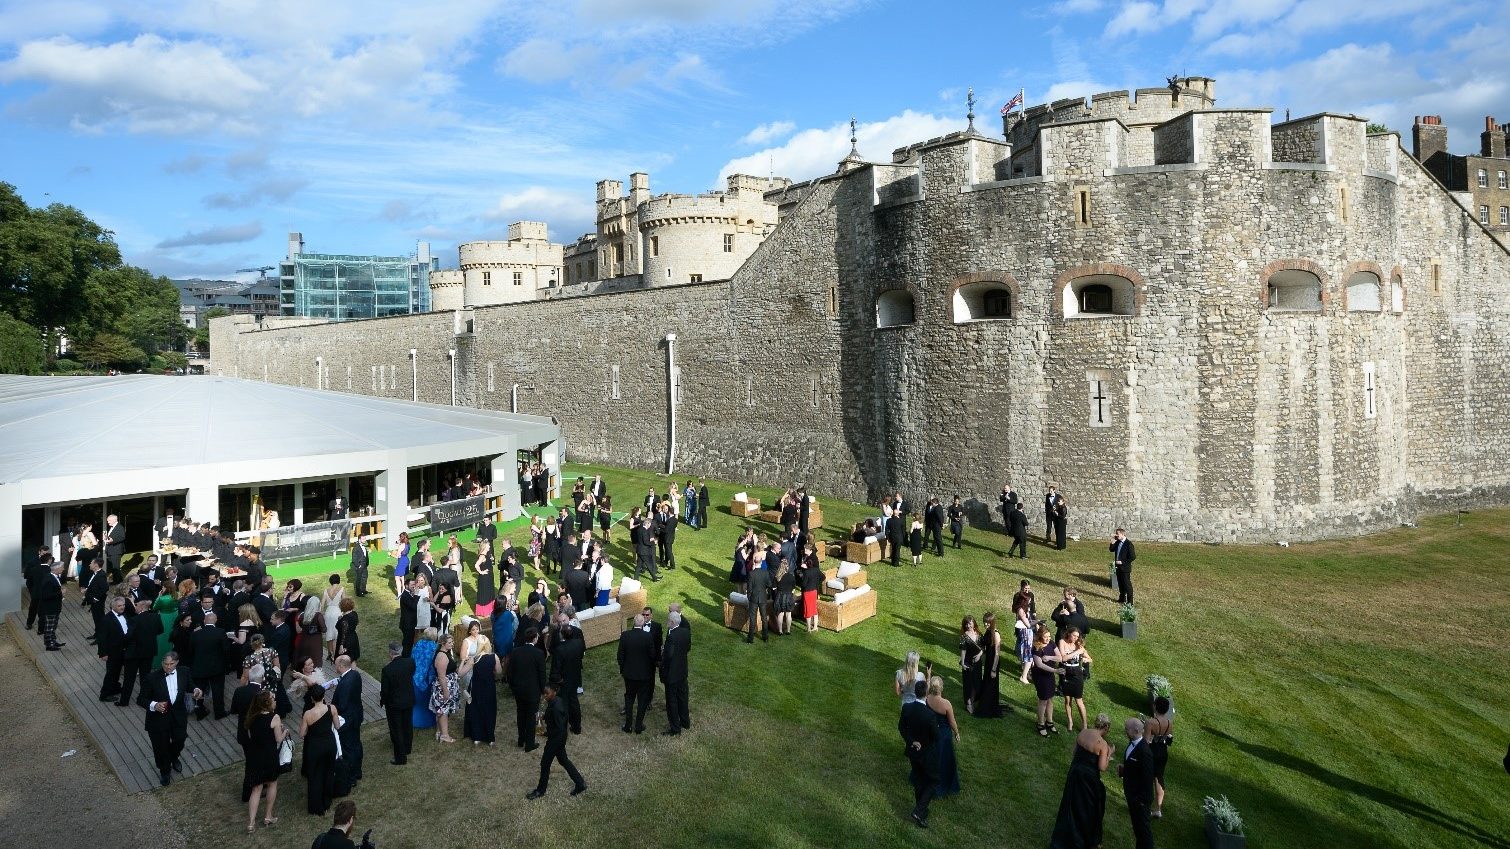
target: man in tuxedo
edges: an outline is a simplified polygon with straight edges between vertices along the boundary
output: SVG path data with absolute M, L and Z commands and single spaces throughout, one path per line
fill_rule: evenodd
M 328 504 L 328 520 L 342 520 L 347 518 L 348 512 L 348 506 L 342 491 L 338 489 L 334 497 Z
M 578 567 L 565 571 L 562 578 L 562 583 L 570 596 L 574 607 L 578 610 L 585 610 L 591 607 L 592 595 L 595 589 L 591 584 L 589 572 L 579 563 Z
M 911 764 L 915 804 L 910 816 L 919 827 L 927 828 L 929 805 L 937 786 L 939 767 L 936 746 L 939 731 L 933 712 L 926 704 L 927 684 L 921 680 L 914 683 L 917 700 L 902 706 L 898 728 L 904 743 L 904 751 Z
M 639 579 L 644 569 L 650 572 L 652 583 L 660 580 L 655 558 L 655 543 L 652 517 L 648 512 L 643 519 L 631 529 L 631 540 L 636 556 L 636 563 L 634 573 L 635 579 Z
M 747 580 L 747 629 L 746 644 L 753 643 L 757 615 L 760 621 L 762 641 L 768 641 L 769 626 L 766 609 L 771 582 L 771 574 L 764 561 L 751 560 Z
M 127 602 L 125 596 L 115 596 L 110 599 L 110 610 L 105 613 L 97 630 L 98 636 L 96 647 L 98 657 L 105 663 L 105 671 L 99 694 L 99 702 L 115 701 L 121 690 L 121 674 L 124 663 L 130 620 L 126 614 Z
M 1007 522 L 1008 532 L 1013 541 L 1009 548 L 1008 557 L 1012 557 L 1012 552 L 1017 551 L 1020 558 L 1024 559 L 1028 558 L 1027 545 L 1027 518 L 1020 502 L 1015 502 L 1010 506 L 1007 516 Z
M 87 606 L 90 610 L 93 628 L 87 641 L 92 644 L 97 643 L 101 623 L 105 614 L 105 606 L 109 591 L 108 581 L 97 559 L 90 562 L 90 572 L 82 582 L 83 597 L 80 606 Z
M 57 640 L 56 632 L 63 601 L 63 565 L 60 561 L 50 562 L 48 573 L 39 579 L 33 592 L 45 647 L 47 651 L 59 651 L 65 644 Z
M 644 733 L 644 717 L 653 696 L 656 664 L 654 642 L 651 634 L 645 627 L 646 616 L 641 612 L 635 616 L 633 627 L 621 634 L 618 649 L 618 667 L 625 684 L 624 709 L 625 720 L 621 730 L 625 733 Z
M 416 669 L 413 659 L 405 654 L 403 645 L 397 641 L 388 643 L 390 661 L 381 672 L 379 705 L 384 709 L 394 755 L 391 761 L 392 765 L 405 765 L 412 749 L 413 735 L 413 709 L 415 704 L 413 678 Z
M 894 512 L 892 516 L 887 519 L 885 531 L 890 553 L 891 567 L 899 567 L 899 560 L 904 543 L 907 526 L 906 514 L 900 512 Z
M 1155 768 L 1152 754 L 1145 738 L 1144 721 L 1138 718 L 1130 718 L 1125 721 L 1125 730 L 1130 742 L 1124 753 L 1124 761 L 1118 768 L 1118 774 L 1122 777 L 1123 785 L 1135 841 L 1135 849 L 1151 849 L 1154 845 L 1151 827 L 1151 806 L 1154 794 Z
M 353 800 L 343 799 L 334 805 L 333 825 L 331 829 L 317 837 L 311 849 L 358 849 L 358 844 L 351 839 L 355 827 L 356 805 Z M 364 836 L 360 849 L 369 849 L 373 844 Z
M 1044 538 L 1046 543 L 1052 539 L 1054 528 L 1054 514 L 1055 500 L 1057 496 L 1057 492 L 1054 486 L 1050 485 L 1047 489 L 1045 494 L 1044 501 L 1046 529 Z
M 551 679 L 542 690 L 545 700 L 544 716 L 546 731 L 545 750 L 542 755 L 539 781 L 536 788 L 527 794 L 527 799 L 532 800 L 545 796 L 548 788 L 550 770 L 553 761 L 558 761 L 575 784 L 570 795 L 575 796 L 587 790 L 587 784 L 565 752 L 568 739 L 568 709 L 561 696 L 561 691 L 567 687 L 560 679 Z
M 676 512 L 668 507 L 666 510 L 658 515 L 659 520 L 655 528 L 656 541 L 659 551 L 660 565 L 672 572 L 676 569 L 674 548 L 676 532 L 679 522 Z
M 350 781 L 354 784 L 362 779 L 364 750 L 360 734 L 361 726 L 364 719 L 362 701 L 362 682 L 360 674 L 354 667 L 350 655 L 342 654 L 335 659 L 337 676 L 333 686 L 332 704 L 343 721 L 338 733 L 342 749 L 342 755 L 348 767 Z
M 171 771 L 182 772 L 180 756 L 185 743 L 190 699 L 197 701 L 202 697 L 202 691 L 191 686 L 188 674 L 178 671 L 179 659 L 177 652 L 169 651 L 163 659 L 161 668 L 148 673 L 137 701 L 138 705 L 147 710 L 145 725 L 152 747 L 155 762 L 160 774 L 160 783 L 165 787 L 171 782 Z
M 1133 585 L 1131 577 L 1133 562 L 1136 556 L 1134 545 L 1126 535 L 1125 528 L 1116 528 L 1114 538 L 1108 547 L 1113 559 L 1113 565 L 1117 579 L 1119 595 L 1118 602 L 1133 604 Z
M 128 707 L 131 702 L 131 696 L 137 680 L 145 681 L 150 672 L 151 659 L 156 656 L 157 638 L 163 631 L 161 616 L 149 614 L 150 602 L 144 599 L 135 602 L 135 615 L 130 617 L 123 660 L 123 678 L 122 687 L 117 705 L 121 707 Z
M 190 647 L 191 653 L 190 672 L 196 689 L 209 693 L 214 717 L 217 721 L 226 716 L 224 696 L 224 685 L 228 667 L 229 639 L 224 630 L 219 627 L 217 614 L 212 611 L 204 614 L 202 623 L 190 634 Z M 196 707 L 196 718 L 203 720 L 209 713 L 204 703 L 200 702 Z
M 52 556 L 49 550 L 44 546 L 38 549 L 35 562 L 25 565 L 23 572 L 23 579 L 30 597 L 27 610 L 26 631 L 34 630 L 41 636 L 42 631 L 38 615 L 38 601 L 36 595 L 36 588 L 44 578 L 49 578 L 51 573 Z
M 584 636 L 581 630 L 571 624 L 570 616 L 564 612 L 558 612 L 556 639 L 550 655 L 550 678 L 562 682 L 561 698 L 565 701 L 571 733 L 581 734 L 581 712 L 578 690 L 582 684 L 582 668 L 586 649 Z
M 517 739 L 516 744 L 527 752 L 537 749 L 535 720 L 546 681 L 547 662 L 543 651 L 538 647 L 539 633 L 533 626 L 525 631 L 524 643 L 515 647 L 509 655 L 507 677 L 516 708 Z
M 106 527 L 102 541 L 104 545 L 106 566 L 110 583 L 118 583 L 122 580 L 121 559 L 123 554 L 126 535 L 125 529 L 119 522 L 118 515 L 112 514 L 106 518 Z
M 1056 624 L 1056 639 L 1062 639 L 1065 632 L 1073 628 L 1079 630 L 1083 638 L 1089 638 L 1089 622 L 1083 602 L 1079 600 L 1077 590 L 1072 587 L 1065 587 L 1063 591 L 1063 600 L 1056 607 L 1050 617 Z
M 710 502 L 710 497 L 705 478 L 700 480 L 697 496 L 698 512 L 697 528 L 700 530 L 708 527 L 708 509 Z
M 265 637 L 270 636 L 272 627 L 272 615 L 277 608 L 277 604 L 272 595 L 273 591 L 273 580 L 266 577 L 257 588 L 256 594 L 252 597 L 251 602 L 262 624 L 262 632 Z
M 1020 503 L 1019 496 L 1009 483 L 1003 485 L 1002 490 L 998 498 L 999 508 L 1002 514 L 1004 526 L 1010 535 L 1010 521 L 1012 508 Z
M 1067 502 L 1063 495 L 1051 488 L 1051 496 L 1046 503 L 1047 515 L 1054 539 L 1054 544 L 1057 549 L 1062 550 L 1066 548 L 1067 509 Z
M 938 497 L 930 497 L 925 505 L 924 516 L 925 533 L 924 544 L 925 550 L 929 545 L 931 539 L 935 556 L 943 556 L 942 532 L 944 525 L 944 509 Z
M 362 598 L 368 594 L 367 586 L 369 573 L 369 552 L 365 542 L 358 539 L 352 547 L 350 564 L 353 577 L 355 595 Z
M 419 599 L 416 593 L 416 580 L 412 577 L 406 577 L 404 588 L 398 599 L 400 636 L 402 644 L 402 653 L 404 657 L 409 657 L 414 643 L 417 626 L 417 607 Z
M 230 710 L 236 729 L 236 739 L 239 745 L 245 746 L 249 739 L 249 733 L 245 726 L 246 715 L 256 697 L 264 688 L 262 684 L 265 674 L 265 668 L 260 664 L 256 664 L 242 671 L 238 679 L 238 685 L 232 696 Z
M 684 729 L 690 729 L 690 717 L 688 699 L 688 656 L 691 645 L 690 633 L 684 624 L 680 611 L 668 612 L 668 627 L 660 662 L 660 673 L 665 692 L 668 728 L 663 734 L 669 736 L 676 736 Z

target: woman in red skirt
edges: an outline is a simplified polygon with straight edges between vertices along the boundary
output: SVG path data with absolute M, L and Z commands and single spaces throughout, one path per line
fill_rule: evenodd
M 802 589 L 800 613 L 805 622 L 810 633 L 818 630 L 818 614 L 817 597 L 824 580 L 824 576 L 819 566 L 812 541 L 805 542 L 801 565 L 797 571 L 797 578 Z

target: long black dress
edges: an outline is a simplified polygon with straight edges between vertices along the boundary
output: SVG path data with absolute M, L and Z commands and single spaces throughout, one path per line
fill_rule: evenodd
M 468 705 L 464 720 L 464 736 L 478 743 L 494 744 L 496 738 L 497 694 L 495 668 L 495 656 L 491 653 L 477 656 L 474 662 L 471 683 L 472 702 Z
M 324 816 L 332 805 L 335 782 L 336 747 L 330 710 L 326 710 L 324 714 L 310 725 L 304 739 L 304 749 L 301 769 L 308 786 L 308 812 L 313 815 Z
M 978 637 L 974 639 L 962 635 L 960 639 L 960 647 L 962 654 L 962 665 L 963 691 L 972 704 L 981 685 L 981 662 L 984 651 Z
M 274 714 L 266 713 L 254 719 L 248 733 L 248 738 L 244 744 L 245 766 L 242 793 L 243 803 L 250 798 L 252 788 L 264 783 L 275 781 L 280 777 L 278 758 L 278 744 L 273 730 Z
M 982 635 L 982 648 L 978 687 L 973 701 L 974 716 L 982 718 L 1001 718 L 999 669 L 997 676 L 992 676 L 991 671 L 997 664 L 998 647 L 996 637 L 998 633 L 993 626 Z
M 1050 849 L 1094 849 L 1102 844 L 1106 792 L 1100 776 L 1098 755 L 1077 745 L 1073 755 L 1051 839 Z

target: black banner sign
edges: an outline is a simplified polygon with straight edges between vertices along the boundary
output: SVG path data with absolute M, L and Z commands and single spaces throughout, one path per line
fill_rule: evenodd
M 261 546 L 263 560 L 270 561 L 308 557 L 343 551 L 348 549 L 352 522 L 349 518 L 280 528 L 263 531 Z
M 431 532 L 441 532 L 474 525 L 482 521 L 484 516 L 484 496 L 475 496 L 458 500 L 436 503 L 429 507 L 429 523 Z

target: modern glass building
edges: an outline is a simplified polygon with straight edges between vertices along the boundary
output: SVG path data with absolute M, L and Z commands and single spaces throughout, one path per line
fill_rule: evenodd
M 430 310 L 428 275 L 437 262 L 430 256 L 428 244 L 421 242 L 415 256 L 366 256 L 304 252 L 301 233 L 289 233 L 289 254 L 280 267 L 280 306 L 282 315 L 340 320 L 378 317 L 423 312 Z

